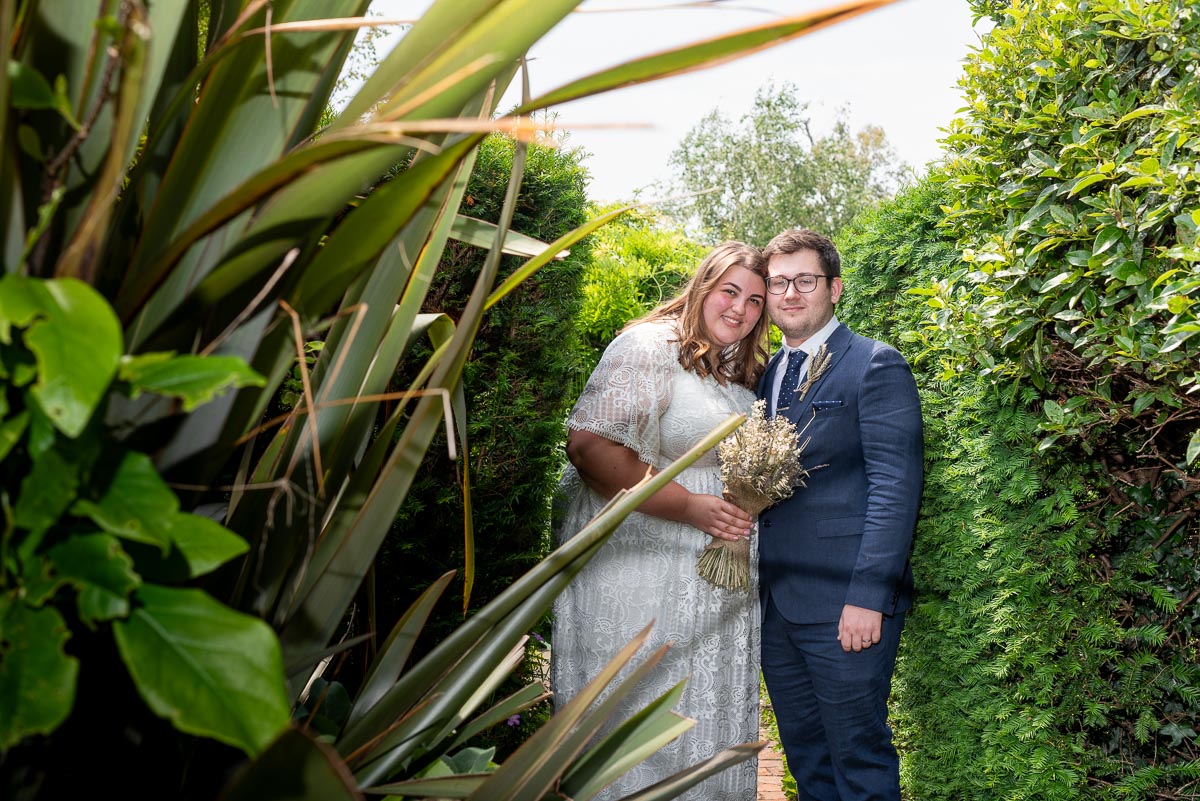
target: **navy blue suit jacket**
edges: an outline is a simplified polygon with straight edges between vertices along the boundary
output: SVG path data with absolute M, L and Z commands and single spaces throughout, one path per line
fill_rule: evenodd
M 801 461 L 810 472 L 804 487 L 797 487 L 792 497 L 761 513 L 759 526 L 760 584 L 764 610 L 769 595 L 782 615 L 792 623 L 825 623 L 838 621 L 845 603 L 890 614 L 911 608 L 913 583 L 909 557 L 923 484 L 923 431 L 919 399 L 911 369 L 899 352 L 883 343 L 854 334 L 843 323 L 826 342 L 831 364 L 801 399 L 784 412 L 803 431 Z M 757 394 L 765 398 L 781 360 L 778 352 L 760 381 Z

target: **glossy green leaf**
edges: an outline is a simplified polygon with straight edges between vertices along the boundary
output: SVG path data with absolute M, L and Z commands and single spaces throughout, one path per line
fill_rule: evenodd
M 1185 460 L 1185 464 L 1192 464 L 1200 460 L 1200 429 L 1193 432 L 1188 442 Z
M 120 375 L 132 385 L 131 396 L 135 398 L 143 392 L 179 398 L 186 413 L 231 389 L 249 386 L 263 386 L 266 379 L 247 365 L 243 359 L 231 356 L 212 356 L 184 355 L 163 359 L 156 353 L 128 360 L 122 365 Z
M 165 553 L 170 548 L 170 534 L 178 508 L 178 500 L 159 475 L 149 457 L 136 451 L 125 454 L 117 467 L 104 495 L 97 501 L 80 499 L 73 508 L 73 513 L 88 517 L 103 530 L 122 538 L 157 546 Z
M 65 720 L 73 705 L 79 665 L 78 659 L 68 655 L 63 648 L 70 636 L 65 621 L 56 609 L 49 607 L 34 609 L 15 599 L 12 594 L 0 595 L 0 661 L 0 749 L 7 749 L 29 736 L 51 733 Z
M 74 499 L 79 482 L 78 468 L 57 450 L 50 449 L 34 457 L 33 467 L 21 482 L 21 491 L 16 503 L 14 513 L 14 522 L 16 526 L 35 532 L 43 532 L 57 521 Z M 25 545 L 29 548 L 33 542 L 32 537 Z
M 218 603 L 202 591 L 145 585 L 134 594 L 135 606 L 128 619 L 114 624 L 116 644 L 142 698 L 157 715 L 169 719 L 176 728 L 192 734 L 217 739 L 253 755 L 262 752 L 287 726 L 291 712 L 282 680 L 282 660 L 274 633 L 263 621 L 234 611 Z
M 29 412 L 22 412 L 12 417 L 7 419 L 0 423 L 0 462 L 4 459 L 23 435 L 28 425 L 29 417 Z
M 81 433 L 112 381 L 123 347 L 120 325 L 104 298 L 90 286 L 74 279 L 39 281 L 10 275 L 0 279 L 0 325 L 26 328 L 24 342 L 37 359 L 38 379 L 32 394 L 50 420 L 67 436 L 74 437 Z M 78 357 L 81 353 L 89 354 L 85 360 Z
M 225 563 L 245 553 L 250 548 L 243 538 L 215 521 L 201 515 L 178 512 L 169 518 L 168 537 L 184 556 L 189 567 L 189 575 L 194 578 L 208 573 Z
M 57 107 L 57 98 L 51 85 L 42 74 L 35 69 L 19 62 L 8 61 L 7 70 L 10 89 L 9 102 L 13 108 L 26 109 L 52 109 Z
M 48 550 L 46 557 L 48 563 L 53 566 L 55 585 L 71 584 L 77 592 L 76 604 L 81 620 L 91 623 L 125 617 L 129 611 L 129 596 L 142 582 L 133 568 L 133 563 L 116 538 L 102 534 L 72 537 Z

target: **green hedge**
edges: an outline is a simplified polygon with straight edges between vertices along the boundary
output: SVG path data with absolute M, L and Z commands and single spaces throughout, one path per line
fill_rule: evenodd
M 920 801 L 947 799 L 1171 799 L 1199 797 L 1200 627 L 1196 464 L 1188 450 L 1196 424 L 1196 341 L 1188 333 L 1197 296 L 1190 211 L 1200 206 L 1191 177 L 1197 164 L 1184 119 L 1195 114 L 1193 61 L 1199 52 L 1194 16 L 1184 3 L 1141 3 L 1141 29 L 1121 3 L 1058 4 L 1033 2 L 1009 7 L 963 78 L 971 110 L 951 128 L 947 168 L 856 223 L 841 239 L 849 287 L 838 312 L 853 328 L 897 344 L 915 365 L 926 419 L 927 480 L 913 556 L 918 598 L 902 642 L 893 707 L 906 795 Z M 1179 182 L 1155 174 L 1150 158 Z
M 579 372 L 578 348 L 572 346 L 583 269 L 591 250 L 586 242 L 563 260 L 550 263 L 486 313 L 462 379 L 468 408 L 470 453 L 458 464 L 448 459 L 442 438 L 431 450 L 390 534 L 379 573 L 390 586 L 391 607 L 382 611 L 386 619 L 403 610 L 418 591 L 447 569 L 461 570 L 444 606 L 451 618 L 430 625 L 432 638 L 454 625 L 462 606 L 464 548 L 462 466 L 469 471 L 476 555 L 476 574 L 469 605 L 476 610 L 548 554 L 549 495 L 560 468 L 565 415 L 571 401 L 562 391 Z M 587 220 L 586 177 L 580 149 L 532 145 L 511 228 L 544 241 L 552 241 Z M 483 142 L 460 213 L 488 221 L 497 221 L 512 164 L 515 140 L 495 134 Z M 458 316 L 486 254 L 473 246 L 451 241 L 425 305 Z M 504 257 L 500 281 L 522 262 L 518 257 Z M 433 552 L 427 548 L 430 531 L 438 532 L 442 544 Z

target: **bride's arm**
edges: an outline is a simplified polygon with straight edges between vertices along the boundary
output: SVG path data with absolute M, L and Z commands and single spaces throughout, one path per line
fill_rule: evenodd
M 605 437 L 583 430 L 570 430 L 567 444 L 567 455 L 586 485 L 606 499 L 613 497 L 619 490 L 631 487 L 643 479 L 648 472 L 657 472 L 640 460 L 634 451 Z M 666 519 L 686 523 L 716 538 L 735 541 L 749 534 L 752 520 L 742 509 L 724 499 L 711 495 L 692 493 L 673 480 L 639 507 L 637 511 Z

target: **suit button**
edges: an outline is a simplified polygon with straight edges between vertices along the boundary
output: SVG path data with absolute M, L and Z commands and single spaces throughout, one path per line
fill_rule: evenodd
M 770 528 L 772 524 L 771 519 L 764 519 L 760 521 L 760 528 Z

